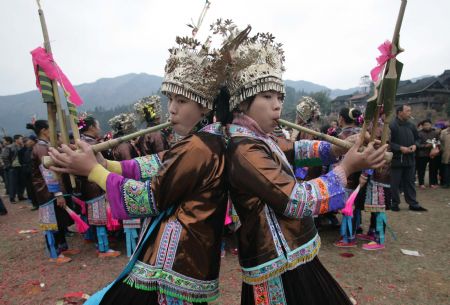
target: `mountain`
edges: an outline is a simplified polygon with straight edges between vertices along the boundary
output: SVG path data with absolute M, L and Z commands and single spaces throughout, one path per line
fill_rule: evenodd
M 286 86 L 291 87 L 297 91 L 302 91 L 306 93 L 312 93 L 324 91 L 329 93 L 330 98 L 333 99 L 338 96 L 343 95 L 351 94 L 359 90 L 361 88 L 357 87 L 346 89 L 331 89 L 325 86 L 316 84 L 308 81 L 301 80 L 297 81 L 287 80 L 285 82 Z
M 100 107 L 107 109 L 123 105 L 132 103 L 138 99 L 152 94 L 158 92 L 162 82 L 162 77 L 143 73 L 139 74 L 128 74 L 113 78 L 102 78 L 93 83 L 83 84 L 76 87 L 77 91 L 84 100 L 85 104 L 84 108 L 88 110 L 94 108 L 91 106 Z
M 162 77 L 143 73 L 137 74 L 133 73 L 111 78 L 103 78 L 91 83 L 86 83 L 74 87 L 83 99 L 85 103 L 80 109 L 80 111 L 87 111 L 101 117 L 101 122 L 104 130 L 108 129 L 106 125 L 109 118 L 118 113 L 131 110 L 131 105 L 138 99 L 142 97 L 158 93 L 162 81 Z M 46 108 L 42 101 L 40 94 L 37 89 L 29 92 L 14 95 L 4 96 L 0 96 L 0 131 L 3 127 L 10 136 L 16 133 L 30 134 L 24 130 L 26 123 L 30 121 L 32 116 L 36 114 L 37 118 L 46 118 Z M 297 81 L 289 80 L 285 80 L 287 94 L 285 103 L 287 112 L 295 111 L 295 104 L 301 95 L 311 94 L 315 93 L 325 95 L 332 99 L 340 95 L 350 94 L 359 91 L 357 87 L 344 90 L 338 89 L 331 90 L 325 86 L 302 80 Z M 162 103 L 163 114 L 167 112 L 167 99 L 163 98 Z M 61 97 L 65 96 L 61 93 Z
M 77 91 L 84 101 L 84 105 L 80 107 L 80 111 L 92 111 L 97 108 L 99 110 L 107 110 L 116 108 L 125 105 L 130 105 L 139 98 L 157 93 L 160 87 L 162 81 L 162 77 L 143 73 L 139 74 L 128 74 L 112 78 L 103 78 L 91 83 L 82 84 L 75 87 Z M 0 128 L 4 128 L 10 136 L 15 133 L 29 133 L 24 131 L 26 123 L 30 121 L 32 116 L 35 115 L 39 118 L 46 117 L 46 108 L 37 89 L 29 92 L 14 95 L 4 96 L 0 96 Z M 59 96 L 64 97 L 61 91 Z M 65 104 L 64 98 L 61 104 Z
M 324 86 L 320 85 L 310 82 L 302 80 L 296 81 L 289 80 L 285 80 L 285 85 L 291 87 L 297 91 L 312 92 L 326 91 L 330 91 L 330 89 Z
M 354 88 L 344 89 L 334 89 L 330 91 L 330 98 L 333 99 L 339 96 L 344 95 L 352 94 L 362 89 L 359 87 L 352 87 Z

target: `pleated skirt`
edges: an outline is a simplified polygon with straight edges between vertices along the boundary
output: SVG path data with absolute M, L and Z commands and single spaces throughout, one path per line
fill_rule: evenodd
M 130 286 L 122 281 L 116 282 L 105 295 L 99 305 L 192 305 L 207 305 L 207 303 L 193 303 L 180 300 L 166 296 L 154 291 L 146 291 L 137 289 Z
M 241 301 L 241 305 L 339 305 L 352 305 L 352 303 L 344 291 L 336 281 L 316 257 L 311 262 L 301 265 L 295 269 L 286 272 L 277 278 L 269 281 L 260 285 L 250 285 L 243 283 L 242 288 Z

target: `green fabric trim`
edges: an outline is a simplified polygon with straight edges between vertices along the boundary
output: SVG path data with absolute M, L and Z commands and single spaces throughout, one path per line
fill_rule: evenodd
M 307 167 L 322 166 L 323 164 L 321 159 L 319 158 L 309 158 L 311 159 L 307 159 L 295 160 L 295 165 L 297 168 L 300 167 Z
M 140 284 L 133 281 L 128 278 L 123 281 L 123 282 L 131 287 L 139 290 L 148 291 L 157 291 L 166 295 L 190 302 L 202 303 L 203 302 L 210 302 L 216 300 L 220 295 L 219 293 L 213 296 L 209 297 L 200 298 L 196 298 L 184 295 L 164 288 L 157 285 L 151 286 L 149 287 L 148 285 L 144 284 Z

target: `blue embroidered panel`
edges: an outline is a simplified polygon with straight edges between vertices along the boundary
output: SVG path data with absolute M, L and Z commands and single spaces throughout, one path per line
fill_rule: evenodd
M 167 269 L 171 269 L 173 265 L 175 258 L 176 253 L 182 230 L 182 226 L 180 222 L 176 219 L 168 222 L 165 227 L 158 250 L 155 266 Z
M 268 288 L 268 292 L 269 304 L 272 305 L 287 305 L 286 299 L 285 296 L 283 284 L 281 276 L 276 277 L 268 280 L 267 284 Z
M 275 248 L 279 256 L 283 255 L 283 250 L 279 239 L 277 236 L 277 229 L 272 218 L 270 213 L 269 208 L 266 204 L 264 207 L 265 216 L 267 220 L 272 237 L 272 239 L 274 242 Z
M 121 186 L 121 191 L 122 201 L 124 205 L 125 209 L 127 213 L 130 217 L 145 217 L 154 216 L 159 214 L 153 194 L 151 187 L 151 181 L 147 181 L 143 182 L 129 179 L 125 179 L 124 183 Z

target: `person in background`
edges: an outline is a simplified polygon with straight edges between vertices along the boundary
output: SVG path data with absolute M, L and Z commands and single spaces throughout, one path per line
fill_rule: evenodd
M 450 122 L 447 122 L 447 128 L 442 130 L 440 136 L 441 148 L 442 154 L 441 158 L 441 162 L 443 166 L 443 187 L 448 189 L 449 187 L 450 189 Z
M 24 146 L 19 152 L 19 160 L 21 164 L 20 179 L 22 183 L 26 189 L 27 195 L 29 200 L 31 200 L 32 206 L 32 210 L 38 210 L 39 208 L 34 191 L 32 184 L 31 178 L 32 172 L 32 153 L 34 145 L 37 143 L 37 137 L 34 135 L 30 135 L 24 142 Z
M 69 263 L 72 259 L 68 256 L 77 254 L 81 251 L 74 249 L 69 249 L 64 233 L 66 228 L 69 217 L 65 209 L 67 194 L 63 186 L 58 180 L 56 175 L 51 171 L 45 168 L 41 162 L 43 156 L 47 156 L 50 142 L 50 133 L 48 121 L 44 120 L 37 120 L 32 123 L 27 125 L 27 129 L 33 130 L 37 138 L 37 142 L 33 147 L 31 157 L 32 159 L 31 178 L 37 202 L 39 206 L 39 225 L 45 236 L 45 244 L 50 257 L 49 261 L 58 264 Z
M 337 137 L 344 140 L 354 135 L 359 135 L 361 129 L 359 127 L 362 122 L 362 114 L 360 110 L 355 108 L 342 108 L 339 113 L 338 121 L 341 130 Z M 334 245 L 341 248 L 356 247 L 355 233 L 362 233 L 361 224 L 361 211 L 360 207 L 355 205 L 353 221 L 351 230 L 349 229 L 347 224 L 343 220 L 341 223 L 341 239 L 335 242 Z M 359 185 L 359 178 L 361 174 L 361 171 L 357 171 L 348 176 L 345 188 L 345 195 L 344 199 L 344 203 L 350 195 Z
M 99 258 L 118 257 L 121 253 L 110 248 L 107 231 L 107 204 L 105 193 L 100 186 L 95 183 L 88 181 L 87 177 L 77 176 L 77 192 L 80 196 L 78 198 L 86 203 L 88 215 L 88 223 L 93 229 L 96 239 Z M 101 134 L 100 123 L 93 116 L 83 115 L 79 119 L 78 124 L 81 135 L 81 140 L 91 145 L 97 144 Z
M 419 186 L 422 189 L 426 189 L 424 181 L 427 164 L 429 164 L 429 181 L 430 187 L 434 189 L 438 187 L 437 172 L 439 164 L 437 163 L 438 159 L 436 158 L 431 158 L 430 154 L 433 148 L 433 141 L 437 142 L 439 136 L 437 131 L 432 128 L 431 120 L 427 119 L 421 122 L 423 128 L 418 132 L 419 138 L 419 146 L 417 152 L 417 170 L 418 174 Z
M 139 100 L 138 102 L 134 104 L 134 108 L 138 118 L 141 122 L 145 122 L 147 128 L 157 125 L 161 123 L 161 103 L 159 95 L 153 95 Z M 154 131 L 156 132 L 148 133 L 142 136 L 137 140 L 137 147 L 139 148 L 141 156 L 155 154 L 168 149 L 169 148 L 169 144 L 162 131 Z
M 112 129 L 114 139 L 131 133 L 136 131 L 136 126 L 135 122 L 136 118 L 134 114 L 128 113 L 122 113 L 110 119 L 108 123 Z M 126 240 L 127 256 L 130 257 L 135 249 L 139 231 L 141 227 L 141 218 L 135 218 L 133 219 L 124 219 L 122 222 Z M 130 160 L 135 158 L 140 157 L 140 152 L 136 144 L 137 139 L 133 139 L 131 140 L 122 142 L 117 146 L 112 148 L 111 153 L 113 160 L 118 161 Z
M 396 118 L 390 123 L 391 137 L 391 141 L 390 145 L 393 155 L 391 166 L 391 181 L 392 203 L 391 210 L 396 212 L 400 210 L 399 206 L 400 202 L 400 183 L 404 192 L 405 199 L 408 204 L 411 211 L 428 211 L 424 208 L 416 201 L 416 192 L 414 183 L 415 175 L 415 152 L 419 143 L 419 138 L 417 130 L 414 124 L 409 121 L 411 117 L 411 107 L 407 105 L 401 105 L 396 110 Z
M 3 183 L 5 183 L 4 170 L 4 166 L 3 159 L 0 157 L 0 177 L 2 178 Z M 3 144 L 4 143 L 0 142 L 0 156 L 1 156 L 1 154 L 3 150 Z
M 9 196 L 9 170 L 11 166 L 9 159 L 9 146 L 12 144 L 13 140 L 11 137 L 7 136 L 6 135 L 3 139 L 3 147 L 1 157 L 3 165 L 3 171 L 4 169 L 3 175 L 5 186 L 5 194 Z
M 7 151 L 6 155 L 7 161 L 9 165 L 8 174 L 8 192 L 11 203 L 15 203 L 16 195 L 18 195 L 18 201 L 27 199 L 23 197 L 23 193 L 24 192 L 20 193 L 21 189 L 20 184 L 20 173 L 21 165 L 19 159 L 19 152 L 23 145 L 23 139 L 22 135 L 14 135 L 14 141 L 11 145 L 7 146 Z

